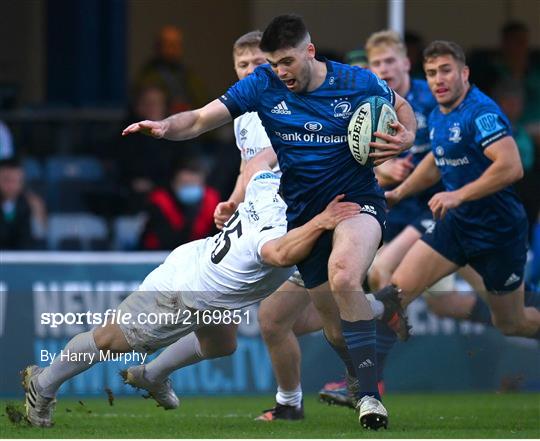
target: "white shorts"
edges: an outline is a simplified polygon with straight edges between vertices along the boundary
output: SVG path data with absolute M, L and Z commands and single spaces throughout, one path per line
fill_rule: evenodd
M 192 320 L 187 319 L 188 315 L 183 312 L 190 309 L 184 304 L 181 293 L 178 289 L 178 276 L 176 268 L 166 261 L 147 276 L 137 290 L 128 296 L 118 307 L 122 315 L 129 312 L 131 316 L 128 324 L 119 323 L 119 325 L 129 345 L 138 352 L 153 352 L 158 349 L 171 344 L 200 327 Z
M 296 269 L 294 273 L 289 277 L 288 281 L 297 285 L 303 288 L 305 287 L 304 283 L 299 271 Z

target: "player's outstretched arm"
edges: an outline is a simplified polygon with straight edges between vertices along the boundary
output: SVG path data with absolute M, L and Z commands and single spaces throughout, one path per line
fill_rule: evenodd
M 159 121 L 151 121 L 147 120 L 138 122 L 130 125 L 123 130 L 122 135 L 125 136 L 138 132 L 158 139 L 181 140 L 191 139 L 211 130 L 221 126 L 232 120 L 230 113 L 226 106 L 220 101 L 216 99 L 200 109 L 178 113 Z
M 440 174 L 435 162 L 434 157 L 432 153 L 428 153 L 418 165 L 409 177 L 401 184 L 393 190 L 385 192 L 385 196 L 390 207 L 394 205 L 403 199 L 429 188 L 440 180 Z
M 510 136 L 506 136 L 492 144 L 484 150 L 484 154 L 493 162 L 484 172 L 480 177 L 457 190 L 453 191 L 436 193 L 431 199 L 428 204 L 436 219 L 442 219 L 450 209 L 456 208 L 464 202 L 476 200 L 494 193 L 510 185 L 523 177 L 523 169 L 517 146 L 514 139 Z
M 391 125 L 396 131 L 395 135 L 391 135 L 379 132 L 374 133 L 375 137 L 385 140 L 388 143 L 378 142 L 370 142 L 369 146 L 377 150 L 369 155 L 372 159 L 375 166 L 377 166 L 392 158 L 396 157 L 402 152 L 408 149 L 413 145 L 416 133 L 416 119 L 411 105 L 403 98 L 397 94 L 395 96 L 395 109 L 399 121 Z
M 277 239 L 272 240 L 264 244 L 261 249 L 261 258 L 267 264 L 279 267 L 287 267 L 292 266 L 305 259 L 311 251 L 320 235 L 325 231 L 334 229 L 342 221 L 360 213 L 360 206 L 352 202 L 339 202 L 344 198 L 343 194 L 337 196 L 326 208 L 324 211 L 302 226 L 291 230 L 283 236 Z

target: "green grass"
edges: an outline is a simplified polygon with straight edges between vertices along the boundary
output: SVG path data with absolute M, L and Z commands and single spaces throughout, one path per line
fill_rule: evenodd
M 106 397 L 95 399 L 84 399 L 84 406 L 74 399 L 61 399 L 57 405 L 55 426 L 49 430 L 29 427 L 24 423 L 15 424 L 9 421 L 6 414 L 6 401 L 1 401 L 0 438 L 540 438 L 540 394 L 494 394 L 438 394 L 390 395 L 385 398 L 385 403 L 390 412 L 390 426 L 387 431 L 369 432 L 360 428 L 356 415 L 352 410 L 338 407 L 331 407 L 318 403 L 314 396 L 306 396 L 305 401 L 306 417 L 304 421 L 294 422 L 281 421 L 272 423 L 252 421 L 260 411 L 272 403 L 272 397 L 237 397 L 185 398 L 178 410 L 166 411 L 155 407 L 153 401 L 136 398 L 117 398 L 110 407 Z

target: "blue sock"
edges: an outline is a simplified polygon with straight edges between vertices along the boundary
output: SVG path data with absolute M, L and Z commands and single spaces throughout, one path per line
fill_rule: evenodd
M 378 391 L 377 382 L 376 332 L 376 320 L 360 320 L 352 322 L 341 320 L 343 335 L 354 367 L 355 367 L 359 384 L 359 399 L 366 395 L 370 395 L 380 400 L 381 398 Z
M 330 342 L 326 336 L 323 331 L 323 334 L 328 343 L 341 359 L 344 363 L 348 374 L 353 377 L 356 377 L 356 373 L 355 369 L 348 351 L 346 347 L 337 346 Z
M 383 374 L 386 358 L 391 349 L 397 341 L 397 336 L 394 331 L 390 329 L 388 325 L 380 320 L 376 320 L 376 344 L 377 366 L 377 378 L 378 382 L 383 381 Z
M 494 326 L 491 319 L 491 313 L 489 307 L 486 302 L 477 295 L 476 297 L 476 301 L 471 311 L 468 319 L 472 322 L 478 323 L 482 323 L 490 326 Z

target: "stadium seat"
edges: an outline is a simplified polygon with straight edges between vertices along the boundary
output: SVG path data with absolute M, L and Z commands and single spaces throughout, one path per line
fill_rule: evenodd
M 54 213 L 49 216 L 48 227 L 48 248 L 51 250 L 81 250 L 88 251 L 105 249 L 108 237 L 108 229 L 106 221 L 102 218 L 91 214 L 83 213 Z
M 43 168 L 40 162 L 36 158 L 32 157 L 27 157 L 22 160 L 22 166 L 25 174 L 25 178 L 27 182 L 32 182 L 42 180 L 44 179 L 44 175 Z
M 147 217 L 144 213 L 132 216 L 120 216 L 115 219 L 113 225 L 114 249 L 126 251 L 135 250 L 138 244 L 140 236 L 144 227 Z
M 85 199 L 85 195 L 95 192 L 104 178 L 105 174 L 100 162 L 96 159 L 91 157 L 55 156 L 48 159 L 45 166 L 45 171 L 47 186 L 47 204 L 50 210 L 56 212 L 72 212 L 85 211 L 89 209 L 88 205 Z
M 53 156 L 48 159 L 46 163 L 46 177 L 49 182 L 70 180 L 93 181 L 98 181 L 104 177 L 104 171 L 99 161 L 93 157 L 83 156 L 79 157 L 71 156 Z

